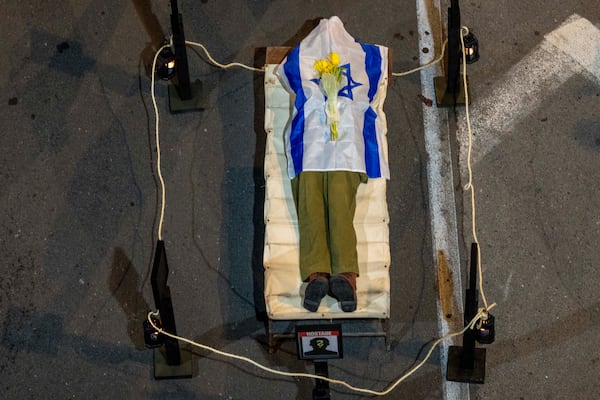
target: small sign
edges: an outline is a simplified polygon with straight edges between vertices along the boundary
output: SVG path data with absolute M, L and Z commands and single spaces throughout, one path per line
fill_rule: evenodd
M 326 325 L 296 325 L 296 335 L 299 359 L 308 360 L 313 360 L 336 359 L 343 358 L 342 333 L 340 324 L 330 324 Z

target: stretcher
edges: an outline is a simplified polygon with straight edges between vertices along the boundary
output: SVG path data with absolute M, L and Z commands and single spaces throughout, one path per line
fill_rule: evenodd
M 357 204 L 354 222 L 356 233 L 360 275 L 357 280 L 357 310 L 351 313 L 343 312 L 334 298 L 326 295 L 316 313 L 303 309 L 303 295 L 306 285 L 301 279 L 298 263 L 298 227 L 284 147 L 284 128 L 289 124 L 293 106 L 291 95 L 283 87 L 273 71 L 291 49 L 282 47 L 271 47 L 267 50 L 264 86 L 265 100 L 265 130 L 267 134 L 264 165 L 265 185 L 265 196 L 264 213 L 265 231 L 263 261 L 265 281 L 264 293 L 268 320 L 267 333 L 270 351 L 274 351 L 277 340 L 293 337 L 293 325 L 298 322 L 325 320 L 344 321 L 345 325 L 361 321 L 377 322 L 376 329 L 346 331 L 343 336 L 384 336 L 389 350 L 390 278 L 389 217 L 386 198 L 386 178 L 369 179 L 368 184 L 361 184 L 357 194 Z M 378 117 L 385 118 L 383 107 L 388 81 L 387 76 L 381 83 L 383 91 L 378 103 Z M 384 146 L 387 161 L 387 141 Z

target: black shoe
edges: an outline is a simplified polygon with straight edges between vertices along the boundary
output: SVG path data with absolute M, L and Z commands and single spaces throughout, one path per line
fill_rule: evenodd
M 356 284 L 356 273 L 343 273 L 341 274 L 332 276 L 330 279 L 329 284 L 332 295 L 339 301 L 342 311 L 347 312 L 352 312 L 356 310 L 357 306 L 357 299 L 355 286 Z
M 303 304 L 303 307 L 309 311 L 316 312 L 319 307 L 321 301 L 329 291 L 329 282 L 327 274 L 321 273 L 313 273 L 309 278 L 309 282 L 306 288 L 305 292 L 305 296 Z

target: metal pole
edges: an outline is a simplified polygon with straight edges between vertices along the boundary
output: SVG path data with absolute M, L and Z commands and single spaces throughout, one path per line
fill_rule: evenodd
M 182 17 L 178 10 L 177 1 L 175 0 L 171 0 L 171 24 L 173 36 L 173 43 L 175 55 L 175 60 L 177 72 L 177 83 L 176 87 L 181 100 L 190 100 L 192 97 L 192 92 L 190 82 L 187 54 L 183 26 Z
M 446 376 L 447 380 L 474 383 L 484 383 L 485 375 L 485 349 L 480 348 L 476 348 L 476 329 L 467 329 L 463 336 L 463 346 L 450 346 L 448 350 L 448 360 Z M 466 292 L 466 300 L 464 317 L 465 325 L 469 323 L 477 314 L 478 302 L 477 279 L 477 271 L 479 256 L 479 248 L 477 243 L 472 243 L 471 250 L 471 260 L 469 278 L 469 287 Z
M 316 379 L 316 384 L 313 390 L 313 400 L 330 400 L 329 382 L 320 379 Z M 327 361 L 314 361 L 315 369 L 315 374 L 321 376 L 328 377 L 328 365 Z
M 469 287 L 466 292 L 466 300 L 464 318 L 465 325 L 469 323 L 477 314 L 478 304 L 477 277 L 477 269 L 479 257 L 479 248 L 477 243 L 472 243 L 471 250 L 471 259 L 469 275 Z M 475 329 L 468 329 L 463 336 L 463 350 L 461 360 L 461 368 L 474 369 L 474 357 L 476 340 Z
M 448 67 L 446 91 L 455 95 L 459 92 L 458 84 L 459 80 L 460 60 L 460 53 L 461 55 L 460 45 L 461 23 L 459 1 L 457 0 L 451 0 L 451 6 L 448 10 Z
M 453 107 L 460 104 L 464 104 L 466 99 L 463 87 L 460 82 L 461 57 L 462 53 L 460 40 L 461 30 L 460 8 L 458 0 L 451 0 L 451 5 L 448 9 L 448 26 L 447 49 L 447 59 L 446 72 L 445 76 L 435 77 L 434 82 L 436 97 L 436 102 L 439 107 Z

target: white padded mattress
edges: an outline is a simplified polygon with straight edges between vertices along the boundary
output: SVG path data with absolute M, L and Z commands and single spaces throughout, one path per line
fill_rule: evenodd
M 360 275 L 357 281 L 357 311 L 349 313 L 342 312 L 335 298 L 325 296 L 316 314 L 302 308 L 303 294 L 306 284 L 301 281 L 298 263 L 298 235 L 297 218 L 287 171 L 287 163 L 284 149 L 283 130 L 290 121 L 292 100 L 273 72 L 277 64 L 267 64 L 265 76 L 265 130 L 267 134 L 264 169 L 265 177 L 265 205 L 264 210 L 265 232 L 263 265 L 265 269 L 265 299 L 269 318 L 277 320 L 349 318 L 389 318 L 390 296 L 390 281 L 389 218 L 386 199 L 386 179 L 369 179 L 368 184 L 360 184 L 357 196 L 357 207 L 354 222 L 358 242 L 357 246 Z M 379 98 L 375 99 L 372 106 L 380 118 L 385 118 L 383 107 L 387 86 L 387 77 L 382 82 Z M 384 145 L 387 160 L 387 141 Z

